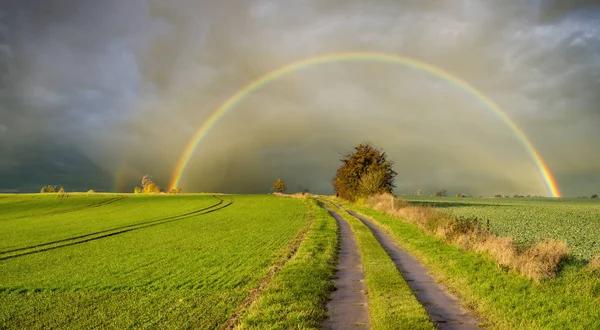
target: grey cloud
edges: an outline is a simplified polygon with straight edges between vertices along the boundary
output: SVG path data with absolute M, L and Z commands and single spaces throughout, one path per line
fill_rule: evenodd
M 49 142 L 64 141 L 58 154 L 82 154 L 72 160 L 89 170 L 112 175 L 116 189 L 129 191 L 143 173 L 151 173 L 162 186 L 168 185 L 177 158 L 194 132 L 215 108 L 246 84 L 269 71 L 296 60 L 324 53 L 360 50 L 389 52 L 419 58 L 460 76 L 494 99 L 524 130 L 544 156 L 568 195 L 593 193 L 599 183 L 582 177 L 598 177 L 597 142 L 599 62 L 598 12 L 583 1 L 574 5 L 551 1 L 507 3 L 503 1 L 381 1 L 368 5 L 361 1 L 224 1 L 126 2 L 58 1 L 40 3 L 32 1 L 11 1 L 0 17 L 0 96 L 2 100 L 0 123 L 5 127 L 0 150 L 6 156 L 0 164 L 0 175 L 14 172 L 30 153 Z M 319 192 L 330 192 L 330 181 L 339 162 L 337 157 L 356 143 L 369 140 L 385 148 L 398 165 L 398 193 L 445 188 L 475 194 L 546 193 L 527 152 L 502 121 L 461 89 L 418 71 L 383 63 L 337 63 L 307 68 L 260 88 L 223 117 L 199 146 L 184 175 L 183 188 L 188 191 L 266 192 L 275 176 L 283 176 L 291 189 L 307 188 Z M 25 174 L 5 185 L 7 189 L 33 189 L 37 183 L 51 185 L 52 171 L 30 166 L 28 171 L 50 176 L 47 180 L 32 172 L 28 183 Z

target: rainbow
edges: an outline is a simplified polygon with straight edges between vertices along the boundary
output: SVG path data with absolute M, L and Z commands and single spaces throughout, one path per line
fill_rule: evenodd
M 474 97 L 488 108 L 507 125 L 524 147 L 537 168 L 549 194 L 553 197 L 561 196 L 556 182 L 547 165 L 528 138 L 509 116 L 490 98 L 464 80 L 442 69 L 415 59 L 397 55 L 375 52 L 344 52 L 327 54 L 304 59 L 291 63 L 267 73 L 249 83 L 230 97 L 213 112 L 198 129 L 190 140 L 175 166 L 171 182 L 171 188 L 178 187 L 183 174 L 189 161 L 198 145 L 214 126 L 221 117 L 229 110 L 242 101 L 251 93 L 287 74 L 315 65 L 337 62 L 352 61 L 371 61 L 392 63 L 426 72 L 453 84 Z

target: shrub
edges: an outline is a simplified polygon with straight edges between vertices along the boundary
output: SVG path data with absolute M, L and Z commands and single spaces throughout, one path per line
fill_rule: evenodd
M 180 194 L 180 193 L 182 189 L 183 188 L 178 187 L 177 188 L 173 188 L 168 192 L 171 194 Z
M 58 191 L 58 186 L 55 186 L 49 185 L 41 188 L 40 193 L 54 193 Z
M 139 194 L 142 193 L 142 189 L 141 188 L 136 186 L 135 188 L 134 186 L 134 192 L 135 194 Z
M 593 199 L 598 199 L 599 198 L 598 194 L 595 194 L 590 197 Z
M 92 189 L 91 189 L 86 192 L 89 194 L 93 194 L 96 192 Z
M 142 190 L 143 193 L 160 193 L 162 190 L 159 188 L 157 184 L 153 183 L 149 183 L 145 185 L 144 186 Z

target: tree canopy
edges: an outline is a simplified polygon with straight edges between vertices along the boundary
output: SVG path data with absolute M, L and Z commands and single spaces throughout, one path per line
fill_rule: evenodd
M 383 193 L 392 193 L 394 186 L 394 179 L 397 174 L 392 168 L 394 162 L 387 160 L 385 152 L 370 143 L 361 143 L 353 148 L 353 151 L 346 154 L 341 158 L 342 166 L 338 169 L 335 177 L 332 182 L 335 191 L 337 196 L 352 201 L 358 198 Z
M 282 193 L 286 190 L 286 186 L 282 179 L 280 178 L 278 178 L 273 184 L 272 189 L 277 192 Z

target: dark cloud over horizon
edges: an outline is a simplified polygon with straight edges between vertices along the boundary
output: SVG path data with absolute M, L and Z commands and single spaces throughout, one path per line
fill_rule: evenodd
M 168 186 L 174 166 L 189 138 L 215 108 L 244 85 L 271 70 L 296 60 L 330 52 L 359 51 L 383 52 L 413 57 L 443 68 L 470 82 L 497 102 L 528 136 L 551 168 L 564 195 L 588 195 L 600 192 L 600 93 L 600 7 L 593 1 L 540 0 L 536 1 L 379 1 L 368 4 L 362 1 L 272 0 L 190 1 L 148 1 L 0 0 L 0 191 L 31 191 L 44 184 L 63 184 L 72 189 L 115 189 L 129 191 L 144 173 L 150 173 L 163 186 Z M 221 119 L 198 148 L 183 177 L 182 186 L 187 191 L 266 192 L 277 175 L 283 177 L 291 189 L 331 192 L 330 181 L 338 165 L 339 153 L 348 151 L 354 144 L 368 140 L 382 147 L 397 164 L 399 193 L 445 189 L 478 195 L 523 193 L 547 195 L 546 189 L 526 151 L 506 125 L 475 99 L 457 87 L 425 73 L 388 63 L 366 62 L 341 62 L 307 68 L 286 76 L 254 92 Z

